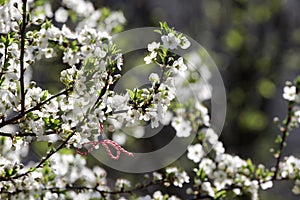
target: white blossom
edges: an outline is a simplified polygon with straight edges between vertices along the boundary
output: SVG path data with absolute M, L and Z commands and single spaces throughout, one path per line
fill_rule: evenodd
M 144 60 L 146 64 L 150 64 L 156 57 L 157 56 L 157 52 L 153 51 L 152 51 L 148 57 L 147 55 L 144 59 Z
M 187 67 L 184 62 L 182 57 L 179 58 L 173 62 L 172 68 L 174 72 L 175 73 L 177 74 L 178 73 L 182 75 L 187 69 Z
M 153 83 L 161 81 L 160 80 L 159 75 L 156 73 L 151 73 L 149 77 L 149 80 Z
M 181 39 L 180 47 L 183 49 L 185 49 L 189 48 L 191 43 L 190 42 L 184 35 Z
M 212 187 L 210 182 L 204 182 L 204 184 L 203 182 L 201 186 L 202 190 L 203 190 L 207 192 L 209 196 L 214 197 L 215 195 L 215 193 Z
M 157 49 L 159 49 L 160 45 L 160 42 L 153 42 L 149 44 L 148 45 L 148 51 L 152 52 L 153 51 Z
M 68 17 L 68 11 L 65 9 L 61 7 L 57 9 L 55 13 L 55 20 L 58 22 L 65 23 L 67 21 Z
M 151 196 L 149 195 L 145 195 L 147 196 L 139 197 L 138 196 L 138 200 L 152 200 Z
M 131 186 L 131 185 L 130 181 L 129 181 L 125 179 L 117 179 L 115 185 L 117 188 L 121 189 L 122 188 L 126 188 Z
M 162 180 L 162 178 L 163 178 L 161 173 L 155 172 L 153 172 L 153 176 L 154 180 Z
M 68 49 L 65 53 L 64 51 L 63 61 L 64 63 L 68 63 L 71 66 L 75 65 L 75 64 L 79 63 L 80 59 L 79 61 L 80 55 L 78 53 L 74 52 L 70 49 Z
M 171 126 L 172 125 L 176 131 L 176 135 L 179 137 L 186 137 L 190 136 L 192 130 L 191 123 L 190 121 L 186 120 L 182 117 L 174 117 L 172 120 Z
M 295 184 L 292 190 L 292 191 L 295 195 L 299 195 L 300 193 L 300 181 L 298 178 L 295 182 Z
M 127 137 L 124 133 L 114 133 L 112 138 L 114 142 L 115 140 L 118 144 L 123 145 L 125 144 Z
M 188 147 L 188 152 L 187 157 L 191 160 L 196 163 L 200 162 L 200 161 L 204 154 L 204 152 L 201 144 L 194 144 L 196 145 L 192 145 Z
M 172 50 L 177 48 L 177 47 L 180 43 L 180 39 L 175 36 L 174 33 L 168 33 L 170 34 L 161 36 L 161 39 L 163 43 L 163 45 L 166 49 L 170 49 Z
M 166 168 L 166 174 L 170 174 L 174 175 L 175 180 L 174 178 L 173 183 L 174 186 L 183 187 L 184 182 L 185 183 L 189 183 L 190 178 L 185 171 L 179 171 L 179 169 L 175 167 L 170 167 Z
M 295 116 L 299 124 L 300 122 L 300 108 L 298 111 L 297 109 L 294 113 L 294 117 Z
M 163 195 L 161 191 L 155 191 L 153 194 L 153 199 L 156 200 L 163 200 L 164 196 L 163 198 Z
M 294 101 L 296 98 L 296 87 L 294 86 L 285 86 L 283 90 L 284 91 L 283 96 L 283 98 L 289 101 Z
M 273 182 L 271 181 L 265 181 L 267 182 L 260 183 L 261 188 L 264 190 L 266 190 L 273 187 Z

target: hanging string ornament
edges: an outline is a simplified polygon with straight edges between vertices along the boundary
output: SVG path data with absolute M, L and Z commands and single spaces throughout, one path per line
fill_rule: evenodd
M 100 123 L 99 128 L 100 132 L 98 137 L 98 141 L 93 141 L 87 142 L 82 144 L 82 148 L 86 145 L 88 145 L 92 146 L 86 151 L 81 151 L 81 149 L 79 148 L 75 148 L 77 153 L 81 155 L 86 155 L 88 154 L 95 149 L 98 145 L 102 145 L 106 150 L 112 159 L 117 160 L 121 157 L 120 156 L 121 152 L 122 152 L 129 156 L 133 156 L 133 153 L 129 152 L 117 143 L 113 141 L 108 139 L 104 139 L 103 134 L 103 125 L 104 124 Z M 111 147 L 116 150 L 116 155 L 114 155 L 111 151 L 110 147 Z

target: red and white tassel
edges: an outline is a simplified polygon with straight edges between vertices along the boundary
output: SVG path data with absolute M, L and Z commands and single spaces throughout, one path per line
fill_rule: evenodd
M 121 157 L 120 156 L 121 152 L 122 152 L 129 156 L 133 156 L 133 153 L 129 152 L 117 143 L 111 140 L 107 139 L 101 139 L 97 141 L 92 141 L 81 144 L 83 148 L 86 145 L 91 145 L 92 147 L 87 150 L 88 151 L 83 152 L 78 148 L 76 148 L 76 152 L 81 155 L 83 155 L 83 156 L 88 154 L 96 148 L 96 146 L 101 144 L 106 150 L 112 159 L 117 160 Z M 100 136 L 104 135 L 103 134 L 103 125 L 101 122 L 99 127 L 100 131 Z M 116 155 L 114 155 L 109 147 L 109 146 L 113 147 L 116 151 Z M 100 138 L 102 138 L 101 136 Z

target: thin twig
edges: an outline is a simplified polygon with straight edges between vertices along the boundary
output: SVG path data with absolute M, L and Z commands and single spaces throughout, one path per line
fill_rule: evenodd
M 106 92 L 109 86 L 109 82 L 110 72 L 109 70 L 107 73 L 107 75 L 104 87 L 102 88 L 100 93 L 97 99 L 91 109 L 92 112 L 99 104 L 101 99 Z
M 4 132 L 0 132 L 0 136 L 13 138 L 14 137 L 26 137 L 30 136 L 33 137 L 37 137 L 38 135 L 37 133 L 31 132 L 27 132 L 23 133 L 17 132 L 16 134 L 12 133 Z M 57 134 L 57 131 L 53 130 L 46 132 L 42 135 L 46 135 Z
M 90 190 L 98 192 L 103 196 L 105 196 L 105 194 L 109 194 L 113 195 L 120 194 L 132 194 L 133 192 L 148 188 L 148 187 L 162 184 L 166 182 L 167 181 L 150 181 L 149 183 L 142 185 L 137 186 L 131 189 L 125 190 L 115 190 L 111 191 L 107 190 L 101 190 L 97 188 L 98 186 L 97 184 L 95 187 L 79 186 L 73 186 L 67 185 L 66 187 L 62 188 L 56 187 L 42 188 L 42 190 L 46 191 L 50 191 L 54 193 L 63 193 L 67 191 L 75 191 Z M 12 195 L 15 195 L 22 192 L 29 192 L 29 190 L 24 189 L 22 190 L 17 190 L 12 192 L 0 190 L 0 193 L 4 193 Z
M 273 177 L 273 180 L 276 180 L 279 169 L 279 164 L 282 156 L 282 152 L 285 145 L 285 141 L 288 134 L 288 127 L 291 121 L 292 115 L 292 110 L 293 106 L 291 105 L 294 103 L 290 102 L 289 101 L 288 108 L 288 115 L 286 120 L 283 126 L 283 127 L 280 128 L 280 130 L 282 133 L 282 137 L 281 142 L 279 148 L 278 155 L 276 157 L 276 162 L 275 169 Z
M 27 0 L 23 0 L 22 11 L 22 25 L 20 31 L 21 41 L 20 62 L 20 81 L 21 99 L 21 114 L 24 115 L 25 109 L 25 96 L 24 75 L 25 71 L 24 64 L 25 46 L 26 29 L 27 23 Z
M 4 60 L 3 65 L 5 70 L 8 57 L 8 45 L 5 45 L 4 56 Z M 1 81 L 2 77 L 5 73 L 2 69 L 1 67 L 0 77 L 0 81 Z M 2 82 L 0 82 L 0 84 L 2 84 Z
M 49 151 L 45 157 L 43 157 L 41 161 L 33 168 L 32 168 L 25 172 L 21 174 L 16 175 L 11 177 L 0 177 L 0 181 L 12 181 L 12 180 L 20 178 L 27 175 L 32 172 L 39 168 L 53 155 L 63 148 L 75 133 L 76 132 L 73 132 L 55 149 Z
M 52 96 L 44 101 L 39 103 L 35 106 L 27 110 L 22 114 L 23 113 L 20 113 L 17 115 L 7 120 L 0 123 L 0 128 L 4 127 L 4 126 L 12 123 L 19 119 L 20 119 L 30 112 L 35 111 L 33 110 L 38 110 L 39 108 L 53 99 L 65 94 L 69 94 L 67 93 L 73 89 L 71 88 L 67 88 L 69 89 L 66 89 L 60 92 L 55 95 Z

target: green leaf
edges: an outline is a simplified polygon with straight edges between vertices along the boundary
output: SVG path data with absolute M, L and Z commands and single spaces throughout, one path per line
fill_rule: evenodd
M 27 13 L 26 18 L 27 23 L 28 22 L 32 20 L 31 14 L 29 13 Z
M 70 48 L 75 52 L 77 52 L 79 49 L 77 45 L 77 42 L 75 40 L 70 43 Z
M 263 169 L 261 168 L 257 168 L 256 171 L 256 176 L 259 177 L 263 175 Z
M 49 180 L 49 181 L 53 181 L 56 177 L 56 174 L 53 173 L 48 176 Z
M 47 19 L 46 18 L 46 22 L 42 25 L 42 28 L 46 29 L 46 30 L 50 28 L 52 25 L 51 21 Z
M 36 168 L 32 167 L 29 169 L 29 172 L 32 172 L 36 170 Z
M 40 99 L 41 101 L 45 101 L 47 99 L 48 95 L 48 91 L 46 91 L 48 90 L 44 91 L 44 93 L 42 97 Z
M 0 5 L 3 5 L 9 2 L 9 0 L 0 0 Z
M 114 33 L 118 33 L 122 31 L 124 30 L 122 29 L 124 29 L 122 25 L 118 25 L 114 27 L 112 31 Z
M 48 117 L 43 117 L 42 120 L 44 121 L 45 125 L 50 125 L 50 121 Z
M 162 35 L 162 31 L 160 30 L 154 30 L 154 32 L 159 33 L 161 35 Z
M 4 66 L 3 70 L 6 71 L 9 67 L 11 64 L 8 62 L 7 61 L 4 65 Z
M 101 10 L 102 16 L 105 18 L 109 16 L 111 12 L 109 8 L 105 7 L 104 6 Z
M 36 0 L 34 1 L 35 7 L 42 6 L 44 5 L 45 1 L 46 0 Z
M 39 118 L 39 116 L 34 114 L 31 112 L 30 112 L 25 116 L 29 119 L 35 120 Z
M 206 175 L 203 169 L 201 167 L 197 172 L 196 174 L 198 178 L 199 177 L 201 181 L 205 181 Z
M 135 95 L 135 94 L 132 90 L 128 89 L 125 90 L 128 92 L 128 93 L 131 99 L 133 99 Z
M 51 171 L 50 167 L 47 165 L 45 165 L 42 170 L 42 172 L 43 176 L 44 176 L 48 175 Z
M 254 172 L 255 168 L 254 164 L 252 163 L 251 159 L 247 159 L 247 163 L 248 169 L 249 169 L 251 174 Z
M 276 140 L 275 138 L 275 143 L 281 143 L 282 141 L 282 136 L 281 135 L 277 135 Z
M 72 22 L 76 22 L 77 20 L 77 16 L 76 12 L 72 11 L 69 10 L 68 12 Z
M 222 198 L 226 197 L 226 191 L 224 190 L 220 190 L 222 191 L 217 191 L 215 196 L 214 199 L 217 200 L 221 199 Z
M 68 155 L 73 154 L 73 151 L 71 149 L 64 148 L 59 151 L 61 155 L 62 154 Z
M 1 40 L 5 45 L 6 43 L 6 38 L 3 36 L 1 36 Z
M 12 168 L 5 168 L 5 176 L 8 177 L 12 176 L 12 170 L 13 172 Z

